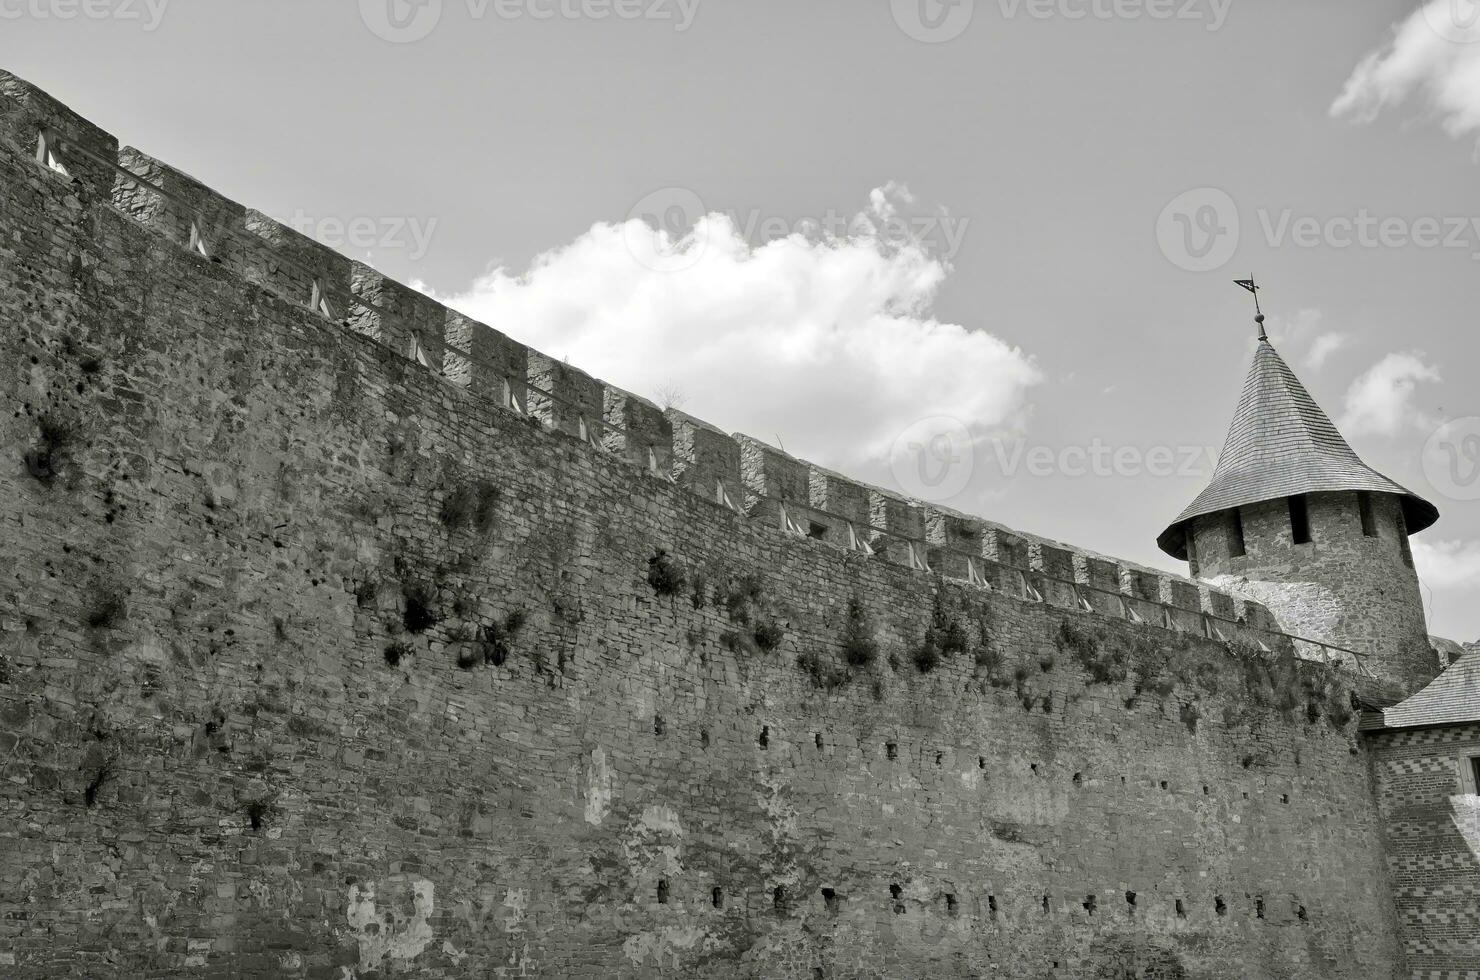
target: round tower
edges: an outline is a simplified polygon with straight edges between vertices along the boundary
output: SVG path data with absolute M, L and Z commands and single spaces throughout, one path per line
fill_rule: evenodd
M 1211 483 L 1158 539 L 1164 552 L 1190 563 L 1192 575 L 1219 587 L 1244 594 L 1266 605 L 1286 632 L 1366 655 L 1361 662 L 1376 676 L 1415 690 L 1433 677 L 1440 668 L 1428 637 L 1424 610 L 1408 538 L 1437 521 L 1437 508 L 1364 464 L 1266 338 L 1262 336 Z

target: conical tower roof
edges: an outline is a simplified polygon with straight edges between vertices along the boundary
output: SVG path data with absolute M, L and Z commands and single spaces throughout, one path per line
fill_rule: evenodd
M 1409 534 L 1430 527 L 1439 518 L 1436 507 L 1364 464 L 1267 339 L 1261 339 L 1211 483 L 1157 539 L 1162 551 L 1186 561 L 1188 524 L 1194 518 L 1240 506 L 1307 493 L 1327 491 L 1367 491 L 1399 495 Z

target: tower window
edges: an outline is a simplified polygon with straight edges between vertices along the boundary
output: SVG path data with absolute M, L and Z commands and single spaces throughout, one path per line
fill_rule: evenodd
M 1371 495 L 1367 492 L 1358 492 L 1358 503 L 1362 532 L 1365 537 L 1374 538 L 1378 536 Z
M 1238 558 L 1246 556 L 1246 546 L 1244 530 L 1240 509 L 1234 508 L 1228 511 L 1228 549 L 1230 557 Z
M 1307 499 L 1304 494 L 1288 497 L 1288 503 L 1291 525 L 1293 544 L 1306 544 L 1311 542 L 1311 535 Z
M 1186 537 L 1189 566 L 1192 577 L 1199 577 L 1201 569 L 1197 549 L 1195 522 L 1190 522 L 1187 529 Z

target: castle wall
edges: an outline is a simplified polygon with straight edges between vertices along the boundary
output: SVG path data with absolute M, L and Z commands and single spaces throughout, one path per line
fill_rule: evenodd
M 5 976 L 638 976 L 1373 977 L 1393 974 L 1399 957 L 1365 762 L 1353 733 L 1348 674 L 1207 640 L 1205 610 L 1231 598 L 984 524 L 963 524 L 671 412 L 663 417 L 566 365 L 509 352 L 443 374 L 382 344 L 385 323 L 337 322 L 304 306 L 305 278 L 270 261 L 279 246 L 321 272 L 330 295 L 350 294 L 351 270 L 311 244 L 274 233 L 235 270 L 111 206 L 0 135 L 0 310 L 4 331 L 0 536 L 8 558 L 0 611 L 0 960 Z M 872 556 L 827 524 L 823 541 L 784 530 L 774 500 L 796 513 L 868 510 Z M 615 419 L 632 419 L 637 447 L 672 439 L 671 474 L 606 439 Z M 961 569 L 980 556 L 996 590 L 949 581 L 911 565 L 912 540 L 932 563 Z M 525 368 L 530 416 L 502 400 L 508 364 Z M 1115 582 L 1083 611 L 1066 570 L 1082 585 Z M 1145 624 L 1112 614 L 1123 598 Z
M 1369 737 L 1375 781 L 1382 816 L 1389 867 L 1409 974 L 1412 978 L 1480 976 L 1480 802 L 1472 759 L 1480 755 L 1480 724 L 1379 732 Z
M 1398 497 L 1384 494 L 1370 495 L 1377 536 L 1363 536 L 1357 493 L 1319 493 L 1307 495 L 1311 542 L 1294 544 L 1287 501 L 1279 499 L 1241 508 L 1247 555 L 1234 558 L 1230 553 L 1226 512 L 1197 518 L 1193 531 L 1200 576 L 1217 587 L 1246 595 L 1267 606 L 1285 632 L 1322 641 L 1367 655 L 1363 662 L 1377 675 L 1401 685 L 1407 692 L 1419 689 L 1438 672 L 1439 662 L 1429 643 L 1423 605 L 1416 572 L 1406 556 L 1406 536 Z

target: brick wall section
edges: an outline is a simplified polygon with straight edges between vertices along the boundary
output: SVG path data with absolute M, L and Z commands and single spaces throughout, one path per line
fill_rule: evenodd
M 1250 679 L 1251 663 L 1208 641 L 959 586 L 760 525 L 557 429 L 545 428 L 152 234 L 0 140 L 0 315 L 5 319 L 0 538 L 9 559 L 0 605 L 0 903 L 0 964 L 6 976 L 652 976 L 1152 976 L 1363 978 L 1392 973 L 1398 952 L 1365 767 L 1348 720 L 1317 719 Z M 734 441 L 674 414 L 676 473 L 739 478 Z M 1138 639 L 1167 693 L 1134 695 L 1131 678 L 1096 683 L 1079 658 Z M 910 660 L 939 603 L 959 610 L 975 647 L 923 674 Z M 861 610 L 879 655 L 863 669 L 843 666 L 850 605 Z M 875 492 L 873 518 L 924 537 L 920 510 Z M 648 579 L 660 547 L 686 570 L 681 591 L 660 596 Z M 1082 649 L 1061 645 L 1062 623 L 1102 633 Z M 760 622 L 780 634 L 767 653 L 741 634 Z M 1308 676 L 1344 692 L 1341 674 L 1307 666 Z
M 1414 978 L 1480 977 L 1480 797 L 1463 771 L 1472 756 L 1480 756 L 1480 724 L 1383 732 L 1368 737 L 1378 802 L 1383 822 L 1388 863 L 1409 973 Z

